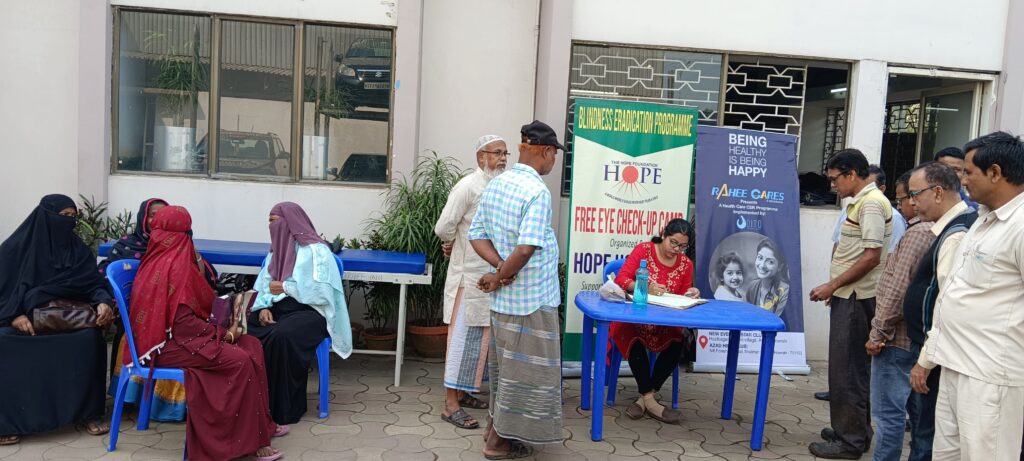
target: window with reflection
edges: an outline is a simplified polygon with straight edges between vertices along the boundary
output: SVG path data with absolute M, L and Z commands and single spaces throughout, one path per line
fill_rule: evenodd
M 216 15 L 173 14 L 115 7 L 116 39 L 114 170 L 121 173 L 144 172 L 198 175 L 241 180 L 308 181 L 363 183 L 385 183 L 389 180 L 390 118 L 393 90 L 393 30 L 310 23 L 292 20 L 246 20 Z
M 302 151 L 302 179 L 373 183 L 385 183 L 388 179 L 388 127 L 391 98 L 392 42 L 388 31 L 319 25 L 310 25 L 305 28 Z
M 219 88 L 220 116 L 216 173 L 290 177 L 292 156 L 290 152 L 292 119 L 294 48 L 294 26 L 288 25 L 232 21 L 222 21 Z
M 120 15 L 119 44 L 116 168 L 122 171 L 143 171 L 185 173 L 205 172 L 206 168 L 196 154 L 197 142 L 208 135 L 208 121 L 210 77 L 210 19 L 206 17 L 172 14 L 126 11 Z

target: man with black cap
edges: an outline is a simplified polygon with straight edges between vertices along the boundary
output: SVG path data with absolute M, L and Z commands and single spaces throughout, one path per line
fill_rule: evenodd
M 552 226 L 551 195 L 541 176 L 552 172 L 558 150 L 564 150 L 550 126 L 535 120 L 521 128 L 520 160 L 506 172 L 490 181 L 483 193 L 468 236 L 475 251 L 496 270 L 485 275 L 478 281 L 478 287 L 491 295 L 491 345 L 488 351 L 491 394 L 490 411 L 491 421 L 485 433 L 484 456 L 490 459 L 508 459 L 532 456 L 532 448 L 524 443 L 557 443 L 562 441 L 561 373 L 558 306 L 561 302 L 557 269 L 559 250 Z

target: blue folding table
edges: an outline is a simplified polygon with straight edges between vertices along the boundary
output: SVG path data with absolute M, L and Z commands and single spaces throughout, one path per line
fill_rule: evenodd
M 397 327 L 397 347 L 395 351 L 360 350 L 356 349 L 353 353 L 384 355 L 392 355 L 396 356 L 395 373 L 395 387 L 400 386 L 401 365 L 404 359 L 405 329 L 407 310 L 407 286 L 417 284 L 430 284 L 432 279 L 432 265 L 426 263 L 425 255 L 373 250 L 342 250 L 341 257 L 345 270 L 343 276 L 344 280 L 399 284 L 400 288 Z M 193 239 L 196 248 L 208 262 L 224 273 L 257 274 L 270 248 L 268 243 L 262 243 L 198 239 Z M 100 245 L 99 252 L 100 257 L 106 257 L 112 247 L 113 241 Z
M 585 410 L 592 408 L 592 441 L 602 440 L 606 364 L 604 352 L 608 344 L 610 322 L 619 322 L 723 330 L 729 331 L 726 373 L 721 415 L 722 419 L 731 419 L 741 331 L 761 331 L 762 341 L 757 388 L 750 446 L 752 450 L 761 450 L 769 392 L 776 333 L 785 329 L 785 324 L 780 318 L 769 311 L 747 303 L 715 300 L 683 310 L 650 305 L 644 309 L 635 309 L 631 303 L 620 303 L 605 301 L 595 291 L 583 291 L 576 296 L 575 303 L 584 315 L 583 322 L 581 389 L 581 408 Z M 591 378 L 592 363 L 594 367 L 594 379 Z M 596 343 L 594 329 L 596 323 Z

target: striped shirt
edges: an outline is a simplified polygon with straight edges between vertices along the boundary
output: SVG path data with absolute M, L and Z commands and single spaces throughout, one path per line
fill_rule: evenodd
M 908 336 L 906 322 L 903 318 L 903 307 L 904 297 L 922 259 L 928 252 L 936 237 L 931 231 L 931 223 L 922 223 L 915 218 L 892 254 L 888 257 L 878 284 L 875 313 L 871 322 L 872 328 L 869 335 L 870 340 L 905 350 L 909 352 L 911 348 L 911 342 Z
M 551 224 L 552 214 L 550 192 L 538 173 L 531 167 L 517 162 L 505 173 L 490 181 L 481 196 L 479 206 L 468 233 L 469 240 L 490 240 L 502 259 L 507 259 L 518 245 L 536 246 L 535 252 L 510 285 L 500 288 L 491 294 L 491 311 L 509 315 L 529 315 L 542 306 L 556 307 L 560 305 L 560 290 L 557 269 L 559 250 Z
M 887 198 L 872 181 L 855 195 L 847 207 L 847 219 L 843 224 L 840 240 L 833 255 L 830 272 L 830 276 L 833 280 L 851 268 L 864 253 L 866 249 L 882 248 L 879 264 L 860 279 L 838 289 L 834 292 L 834 296 L 849 300 L 855 293 L 857 299 L 875 298 L 877 281 L 885 266 L 887 255 L 887 247 L 892 235 L 893 210 Z

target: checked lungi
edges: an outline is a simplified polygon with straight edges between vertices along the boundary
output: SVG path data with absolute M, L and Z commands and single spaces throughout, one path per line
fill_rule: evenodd
M 452 319 L 448 329 L 448 339 L 444 378 L 444 387 L 478 394 L 485 373 L 488 357 L 488 352 L 491 341 L 490 327 L 480 327 L 470 326 L 467 321 L 466 311 L 461 304 L 464 289 L 460 287 L 457 292 L 454 303 Z
M 513 439 L 536 444 L 561 442 L 563 438 L 563 425 L 561 383 L 561 362 L 559 336 L 560 327 L 556 307 L 542 307 L 527 316 L 507 315 L 491 311 L 491 324 L 492 346 L 488 355 L 491 393 L 490 412 L 495 430 L 502 438 Z

